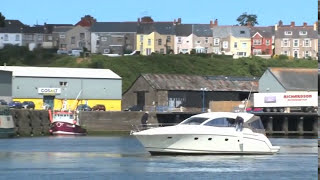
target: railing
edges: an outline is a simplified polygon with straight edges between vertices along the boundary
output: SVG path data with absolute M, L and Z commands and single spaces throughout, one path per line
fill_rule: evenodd
M 153 124 L 149 124 L 141 125 L 143 124 L 137 125 L 131 125 L 132 127 L 131 133 L 129 134 L 133 134 L 132 133 L 141 131 L 145 130 L 159 127 L 172 126 L 177 125 L 177 123 L 155 123 Z

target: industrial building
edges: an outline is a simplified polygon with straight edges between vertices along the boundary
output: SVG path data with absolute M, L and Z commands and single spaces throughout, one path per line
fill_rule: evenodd
M 258 91 L 258 78 L 240 77 L 212 76 L 182 75 L 166 74 L 141 74 L 131 86 L 123 95 L 123 101 L 122 108 L 127 109 L 135 106 L 135 110 L 164 111 L 173 111 L 178 108 L 183 107 L 184 111 L 201 111 L 204 109 L 208 109 L 210 101 L 242 101 L 249 97 L 250 91 L 253 93 Z
M 5 100 L 7 102 L 11 101 L 12 97 L 12 72 L 8 71 L 4 71 L 0 70 L 0 99 Z
M 107 111 L 121 111 L 122 78 L 110 70 L 106 69 L 74 68 L 39 67 L 6 66 L 0 66 L 0 70 L 12 72 L 12 99 L 20 102 L 27 101 L 33 101 L 35 104 L 35 109 L 42 109 L 49 107 L 56 110 L 64 108 L 74 110 L 78 104 L 86 104 L 92 107 L 97 104 L 101 104 L 105 105 Z M 7 74 L 8 78 L 11 75 Z

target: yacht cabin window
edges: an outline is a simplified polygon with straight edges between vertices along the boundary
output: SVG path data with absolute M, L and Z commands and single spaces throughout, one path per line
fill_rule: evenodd
M 181 124 L 188 125 L 199 125 L 203 123 L 205 121 L 209 119 L 210 118 L 196 117 L 192 117 L 188 119 L 181 123 Z
M 223 117 L 219 117 L 221 118 L 216 118 L 211 120 L 203 125 L 208 126 L 226 127 L 231 127 L 235 126 L 235 119 L 231 118 Z

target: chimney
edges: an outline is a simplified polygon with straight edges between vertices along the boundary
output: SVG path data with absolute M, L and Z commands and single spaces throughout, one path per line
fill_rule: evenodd
M 250 21 L 247 22 L 247 27 L 252 27 L 252 22 Z
M 317 31 L 318 29 L 318 22 L 317 20 L 314 24 L 314 31 Z
M 173 24 L 176 25 L 177 23 L 175 18 Z
M 218 26 L 218 19 L 215 19 L 214 24 L 214 26 Z
M 140 19 L 139 17 L 137 22 L 140 23 Z
M 278 24 L 279 28 L 281 26 L 283 26 L 283 22 L 280 20 Z
M 304 21 L 303 26 L 306 27 L 307 25 L 306 21 L 305 23 Z
M 178 24 L 181 24 L 181 18 L 178 18 Z
M 278 29 L 278 24 L 275 24 L 275 31 L 279 30 Z
M 210 20 L 210 28 L 213 28 L 213 22 L 214 21 Z
M 295 22 L 293 20 L 291 23 L 291 27 L 294 27 L 295 26 Z

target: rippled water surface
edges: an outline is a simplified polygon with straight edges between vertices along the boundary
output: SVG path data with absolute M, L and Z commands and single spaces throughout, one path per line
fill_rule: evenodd
M 30 138 L 0 139 L 0 179 L 154 179 L 267 179 L 317 179 L 318 165 L 318 154 L 317 139 L 296 139 L 274 138 L 270 139 L 273 145 L 281 146 L 281 150 L 279 154 L 273 155 L 250 155 L 243 156 L 227 155 L 221 156 L 217 155 L 197 156 L 151 156 L 134 137 L 126 136 L 116 136 L 94 137 L 48 137 Z

